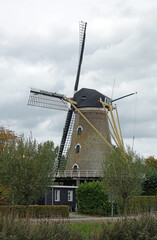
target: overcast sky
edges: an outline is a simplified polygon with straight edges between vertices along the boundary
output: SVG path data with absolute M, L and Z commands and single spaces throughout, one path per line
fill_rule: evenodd
M 138 94 L 117 102 L 123 135 L 125 143 L 132 147 L 134 135 L 135 137 L 133 149 L 145 157 L 152 155 L 157 156 L 157 36 L 157 0 L 151 0 L 66 0 L 0 0 L 0 120 L 0 125 L 15 131 L 18 134 L 24 133 L 26 137 L 32 132 L 33 136 L 40 142 L 47 140 L 52 140 L 56 145 L 60 143 L 66 112 L 62 112 L 58 111 L 27 106 L 30 87 L 62 93 L 72 97 L 78 62 L 79 32 L 79 21 L 84 20 L 87 24 L 87 33 L 85 50 L 79 88 L 85 87 L 95 89 L 108 96 L 114 98 L 134 92 L 138 92 Z

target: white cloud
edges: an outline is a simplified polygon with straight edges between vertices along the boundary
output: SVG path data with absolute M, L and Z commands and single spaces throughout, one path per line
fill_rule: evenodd
M 136 131 L 135 146 L 136 150 L 146 155 L 157 155 L 156 150 L 155 142 L 157 135 L 157 109 L 156 105 L 157 97 L 157 87 L 156 83 L 157 73 L 157 56 L 156 52 L 157 48 L 157 30 L 156 26 L 157 18 L 156 12 L 157 8 L 157 2 L 154 0 L 145 0 L 141 1 L 133 0 L 108 0 L 88 1 L 79 0 L 74 1 L 70 0 L 65 1 L 61 0 L 56 2 L 49 0 L 17 0 L 13 1 L 9 0 L 1 1 L 0 16 L 0 87 L 1 91 L 0 100 L 0 109 L 1 113 L 0 123 L 14 130 L 18 133 L 23 133 L 28 134 L 31 130 L 34 136 L 40 141 L 51 139 L 57 144 L 59 144 L 65 117 L 65 113 L 50 110 L 35 108 L 28 108 L 27 103 L 30 87 L 38 88 L 50 91 L 56 91 L 72 97 L 77 68 L 78 56 L 78 21 L 83 20 L 88 22 L 87 29 L 87 36 L 84 59 L 80 81 L 80 87 L 94 88 L 106 95 L 110 97 L 112 93 L 113 83 L 115 78 L 115 85 L 113 95 L 113 99 L 132 92 L 138 92 L 137 97 L 133 96 L 117 102 L 123 132 L 126 142 L 133 137 L 134 126 Z M 135 103 L 137 106 L 135 115 Z

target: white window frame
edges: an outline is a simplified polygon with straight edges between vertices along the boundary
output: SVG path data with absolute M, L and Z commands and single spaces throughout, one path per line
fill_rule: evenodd
M 68 190 L 68 202 L 72 202 L 73 200 L 73 190 Z
M 55 202 L 59 202 L 60 200 L 60 190 L 55 190 L 55 200 L 54 198 Z
M 78 168 L 79 168 L 78 164 L 75 163 L 72 167 L 73 171 L 76 172 L 77 172 Z
M 83 130 L 82 126 L 79 126 L 77 129 L 77 135 L 80 136 L 81 136 Z M 79 133 L 79 128 L 81 131 Z
M 76 151 L 76 153 L 80 153 L 81 147 L 82 146 L 78 143 L 75 147 Z

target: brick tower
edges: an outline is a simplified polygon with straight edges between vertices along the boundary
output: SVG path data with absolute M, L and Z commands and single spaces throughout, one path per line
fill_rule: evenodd
M 102 166 L 102 162 L 104 161 L 109 150 L 108 146 L 104 142 L 96 133 L 86 121 L 76 112 L 75 117 L 75 121 L 72 136 L 71 145 L 68 154 L 67 162 L 66 166 L 66 170 L 72 170 L 74 171 L 79 170 L 81 174 L 81 172 L 89 171 L 89 175 L 93 173 L 95 176 L 99 174 L 101 170 Z M 83 114 L 96 128 L 107 140 L 110 144 L 111 141 L 109 131 L 108 120 L 105 112 L 98 102 L 99 98 L 106 98 L 105 96 L 95 90 L 83 88 L 75 94 L 74 99 L 77 103 L 77 107 Z

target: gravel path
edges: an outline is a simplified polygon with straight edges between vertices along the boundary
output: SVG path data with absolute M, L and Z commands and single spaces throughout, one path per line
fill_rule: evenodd
M 68 218 L 53 218 L 37 219 L 31 219 L 31 221 L 36 222 L 45 221 L 54 222 L 58 222 L 63 221 L 61 222 L 76 223 L 82 223 L 99 222 L 103 222 L 107 221 L 111 222 L 112 221 L 111 217 L 98 217 L 92 216 L 82 215 L 75 213 L 70 213 Z M 121 217 L 115 217 L 114 216 L 113 221 L 116 221 L 124 218 Z

